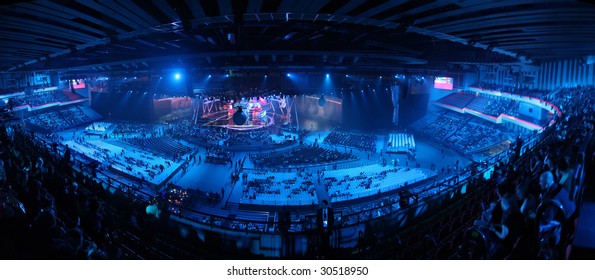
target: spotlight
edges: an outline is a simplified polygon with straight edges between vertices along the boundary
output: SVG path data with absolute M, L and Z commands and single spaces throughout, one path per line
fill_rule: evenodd
M 289 73 L 287 73 L 287 77 L 291 77 L 291 74 Z
M 264 75 L 264 78 L 267 78 L 268 76 L 269 75 Z
M 179 73 L 176 73 L 174 77 L 175 77 L 176 80 L 179 80 L 181 76 L 180 75 Z
M 327 78 L 331 77 L 330 76 L 327 72 L 326 77 Z
M 208 78 L 211 78 L 212 76 L 213 75 L 208 75 Z

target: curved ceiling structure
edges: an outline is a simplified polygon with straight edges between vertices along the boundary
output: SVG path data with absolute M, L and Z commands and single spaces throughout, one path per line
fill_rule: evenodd
M 359 69 L 443 69 L 452 65 L 494 63 L 536 63 L 543 61 L 584 57 L 595 54 L 595 6 L 587 1 L 553 1 L 525 0 L 484 1 L 472 0 L 447 1 L 439 0 L 301 0 L 187 0 L 183 1 L 165 0 L 49 0 L 14 2 L 0 6 L 0 72 L 13 72 L 55 69 L 70 72 L 156 69 L 183 65 L 201 68 L 237 68 L 315 67 Z

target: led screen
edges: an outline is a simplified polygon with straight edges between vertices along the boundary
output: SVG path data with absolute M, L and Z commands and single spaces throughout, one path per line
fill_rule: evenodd
M 438 89 L 453 90 L 453 78 L 447 77 L 436 77 L 434 81 L 434 88 Z
M 79 79 L 77 80 L 72 80 L 72 85 L 74 89 L 81 89 L 86 87 L 84 81 L 85 80 Z

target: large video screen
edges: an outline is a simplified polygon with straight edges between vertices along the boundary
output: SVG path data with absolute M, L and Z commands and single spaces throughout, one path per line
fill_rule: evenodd
M 434 81 L 434 88 L 438 89 L 453 90 L 453 78 L 447 77 L 436 77 Z
M 84 80 L 80 79 L 76 80 L 72 80 L 72 87 L 75 89 L 82 89 L 86 87 L 85 82 L 84 84 Z
M 321 95 L 303 95 L 295 99 L 299 123 L 301 127 L 313 130 L 321 130 L 330 129 L 335 126 L 341 125 L 343 113 L 342 112 L 342 99 L 331 96 L 325 96 L 326 102 L 324 106 L 320 106 L 319 99 Z

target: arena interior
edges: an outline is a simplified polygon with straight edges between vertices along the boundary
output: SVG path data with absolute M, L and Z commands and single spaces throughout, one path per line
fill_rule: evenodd
M 0 4 L 0 107 L 1 111 L 0 148 L 0 254 L 3 259 L 425 259 L 455 260 L 482 259 L 595 259 L 595 193 L 593 189 L 595 86 L 595 6 L 587 1 L 389 1 L 334 0 L 154 1 L 50 1 L 11 1 Z

